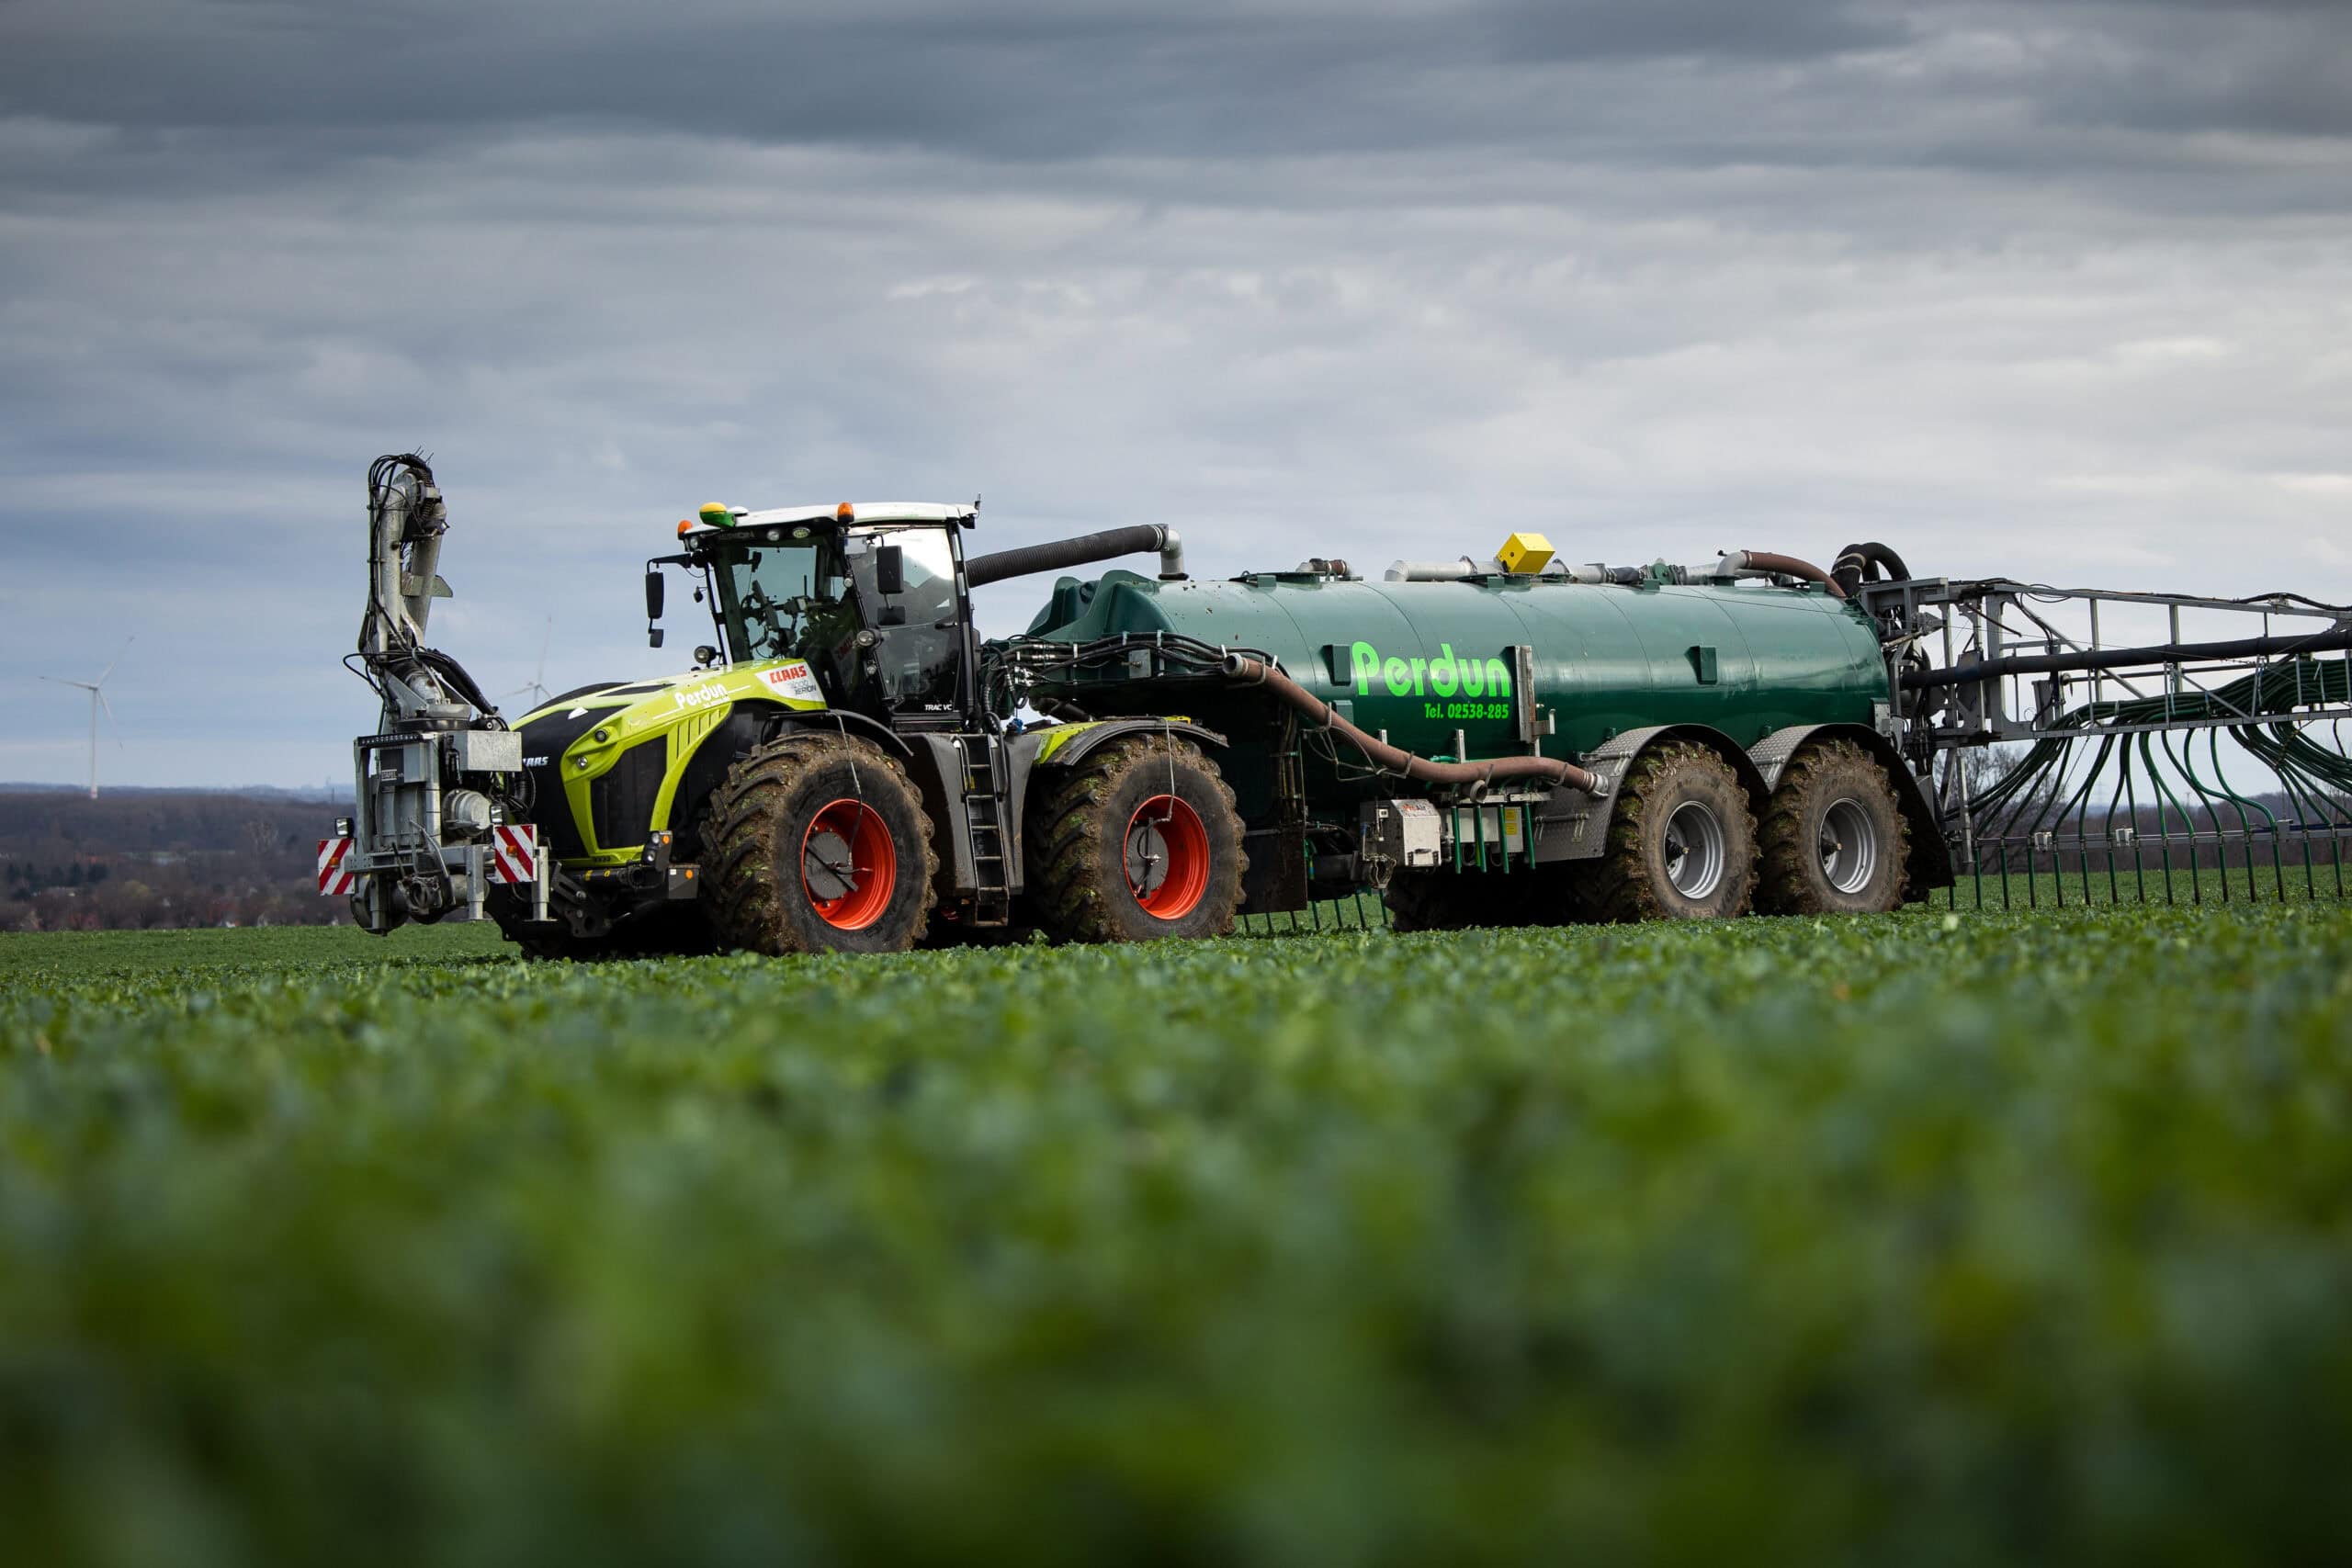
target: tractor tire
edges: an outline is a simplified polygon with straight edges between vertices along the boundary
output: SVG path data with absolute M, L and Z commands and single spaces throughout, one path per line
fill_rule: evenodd
M 1905 901 L 1910 829 L 1882 764 L 1851 741 L 1835 740 L 1804 749 L 1787 766 L 1769 803 L 1761 827 L 1762 873 L 1757 905 L 1767 913 L 1813 915 L 1893 912 Z
M 1600 859 L 1580 869 L 1577 912 L 1600 922 L 1622 923 L 1661 919 L 1728 919 L 1748 912 L 1758 879 L 1758 831 L 1747 791 L 1726 761 L 1703 745 L 1668 742 L 1641 755 L 1622 781 L 1606 845 Z
M 1194 744 L 1168 736 L 1141 736 L 1109 743 L 1061 773 L 1040 775 L 1033 789 L 1026 829 L 1029 898 L 1040 927 L 1057 942 L 1107 942 L 1218 936 L 1231 932 L 1242 896 L 1243 829 L 1232 790 Z
M 1522 870 L 1508 874 L 1453 873 L 1446 871 L 1399 872 L 1392 877 L 1384 894 L 1391 931 L 1402 933 L 1536 926 L 1557 923 L 1560 879 L 1546 870 Z
M 823 953 L 895 953 L 911 949 L 923 936 L 935 897 L 933 832 L 917 793 L 899 762 L 867 741 L 845 737 L 793 736 L 757 748 L 734 765 L 712 795 L 698 827 L 699 846 L 707 858 L 703 899 L 709 930 L 718 946 L 774 955 Z

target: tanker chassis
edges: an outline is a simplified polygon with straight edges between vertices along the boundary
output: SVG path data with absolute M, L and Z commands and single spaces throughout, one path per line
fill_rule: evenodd
M 1244 912 L 1277 912 L 1365 889 L 1383 894 L 1399 928 L 1889 909 L 1951 877 L 1936 820 L 1893 743 L 1890 663 L 1847 583 L 1788 557 L 1737 554 L 1700 570 L 1563 568 L 1539 536 L 1513 535 L 1494 560 L 1396 564 L 1376 583 L 1331 560 L 1210 583 L 1187 577 L 1174 531 L 1150 524 L 967 558 L 977 506 L 882 502 L 752 511 L 714 504 L 677 525 L 677 550 L 647 562 L 649 642 L 662 647 L 666 572 L 685 573 L 713 630 L 681 674 L 579 685 L 509 723 L 453 659 L 422 643 L 447 513 L 424 460 L 400 454 L 370 469 L 371 586 L 356 664 L 383 703 L 376 730 L 354 743 L 357 809 L 321 848 L 321 891 L 347 896 L 363 928 L 487 916 L 537 957 L 705 949 L 883 952 L 1040 930 L 1059 940 L 1112 941 L 1221 934 Z M 969 609 L 974 587 L 1146 551 L 1159 555 L 1159 573 L 1061 579 L 1023 636 L 983 643 Z M 1840 559 L 1838 579 L 1875 570 L 1882 546 Z

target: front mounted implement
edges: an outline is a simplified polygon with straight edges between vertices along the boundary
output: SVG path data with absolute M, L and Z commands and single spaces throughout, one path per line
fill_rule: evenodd
M 482 918 L 492 888 L 503 886 L 528 901 L 535 920 L 548 919 L 549 864 L 527 819 L 529 800 L 520 739 L 458 662 L 423 642 L 432 601 L 450 593 L 436 570 L 447 512 L 428 464 L 413 453 L 379 457 L 368 475 L 369 590 L 356 651 L 348 660 L 381 699 L 376 731 L 354 741 L 355 811 L 320 848 L 320 892 L 348 895 L 356 924 L 378 935 L 406 922 Z

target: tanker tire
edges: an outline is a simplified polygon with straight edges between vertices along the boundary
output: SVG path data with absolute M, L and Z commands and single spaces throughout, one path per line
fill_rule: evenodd
M 774 956 L 832 952 L 871 953 L 906 952 L 922 939 L 933 904 L 936 863 L 932 826 L 900 764 L 866 741 L 844 737 L 795 736 L 757 748 L 734 765 L 712 795 L 698 826 L 699 842 L 707 857 L 702 899 L 711 934 L 720 949 L 739 949 Z M 867 922 L 850 928 L 820 911 L 806 858 L 821 815 L 862 808 L 871 812 L 889 841 L 891 868 L 883 903 Z M 835 906 L 855 902 L 860 885 L 850 877 Z
M 1788 764 L 1768 805 L 1759 834 L 1763 859 L 1757 907 L 1767 913 L 1804 915 L 1886 913 L 1901 908 L 1906 893 L 1910 829 L 1881 764 L 1851 741 L 1834 740 L 1804 749 Z M 1842 829 L 1844 836 L 1868 835 L 1865 863 L 1848 866 L 1843 888 L 1824 857 L 1829 837 Z M 1860 852 L 1841 847 L 1840 854 Z
M 1747 794 L 1728 764 L 1712 750 L 1685 741 L 1660 746 L 1641 755 L 1622 781 L 1603 854 L 1582 871 L 1573 911 L 1583 918 L 1612 924 L 1661 919 L 1729 919 L 1748 912 L 1758 880 L 1757 829 Z M 1684 888 L 1702 879 L 1694 870 L 1686 870 L 1684 886 L 1677 886 L 1676 872 L 1693 853 L 1705 860 L 1704 823 L 1711 821 L 1717 834 L 1715 873 L 1711 886 Z
M 1196 745 L 1169 736 L 1143 736 L 1109 743 L 1064 772 L 1040 775 L 1028 812 L 1028 897 L 1040 928 L 1057 942 L 1106 942 L 1221 936 L 1231 932 L 1242 897 L 1243 829 L 1232 791 Z M 1127 867 L 1139 817 L 1148 804 L 1171 795 L 1190 810 L 1201 831 L 1202 887 L 1189 906 L 1165 916 L 1152 912 L 1130 882 Z M 1172 880 L 1178 870 L 1171 861 L 1166 874 Z M 1162 835 L 1162 848 L 1172 842 L 1173 833 Z

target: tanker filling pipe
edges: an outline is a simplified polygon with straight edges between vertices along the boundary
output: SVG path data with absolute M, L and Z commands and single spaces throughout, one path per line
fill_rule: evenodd
M 1399 559 L 1386 570 L 1385 580 L 1390 581 L 1461 581 L 1481 575 L 1502 575 L 1499 562 L 1480 563 L 1464 555 L 1451 561 Z
M 1738 550 L 1724 554 L 1715 568 L 1718 576 L 1772 575 L 1794 577 L 1825 585 L 1835 598 L 1846 600 L 1849 592 L 1831 574 L 1810 563 L 1791 556 L 1770 552 Z
M 1315 724 L 1339 733 L 1379 768 L 1427 784 L 1480 787 L 1505 781 L 1530 780 L 1563 784 L 1596 796 L 1607 794 L 1607 785 L 1596 773 L 1566 761 L 1532 756 L 1442 763 L 1421 758 L 1368 734 L 1288 675 L 1261 660 L 1233 653 L 1225 659 L 1222 671 L 1229 680 L 1247 684 L 1261 684 Z
M 1021 547 L 974 558 L 966 562 L 967 583 L 973 588 L 1015 577 L 1105 560 L 1135 553 L 1158 552 L 1160 556 L 1160 581 L 1182 581 L 1184 577 L 1182 544 L 1175 529 L 1160 525 L 1136 525 L 1029 547 Z
M 1468 581 L 1479 578 L 1532 575 L 1544 580 L 1563 581 L 1584 585 L 1639 586 L 1647 576 L 1642 568 L 1611 567 L 1601 563 L 1572 566 L 1555 559 L 1533 574 L 1513 574 L 1496 560 L 1478 561 L 1464 556 L 1451 561 L 1400 559 L 1392 563 L 1384 575 L 1386 581 L 1427 582 Z

